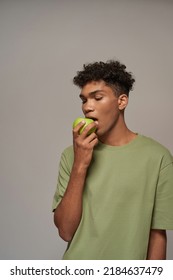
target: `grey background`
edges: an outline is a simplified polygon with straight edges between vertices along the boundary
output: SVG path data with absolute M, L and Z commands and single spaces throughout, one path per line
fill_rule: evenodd
M 61 151 L 72 142 L 71 126 L 74 118 L 81 115 L 81 104 L 78 97 L 79 91 L 72 83 L 72 78 L 84 63 L 91 62 L 98 60 L 118 59 L 127 65 L 127 70 L 134 72 L 136 83 L 126 113 L 126 120 L 129 127 L 136 132 L 147 135 L 154 138 L 170 149 L 173 154 L 173 135 L 172 126 L 173 112 L 172 108 L 173 102 L 172 86 L 173 44 L 172 32 L 173 28 L 173 1 L 163 0 L 155 0 L 151 1 L 143 0 L 90 0 L 86 1 L 78 0 L 34 0 L 0 0 L 0 7 L 0 114 L 0 242 L 0 259 L 60 259 L 66 247 L 66 243 L 59 238 L 53 222 L 51 210 L 52 199 L 56 186 L 58 167 Z M 171 230 L 168 234 L 168 259 L 173 259 L 173 236 Z

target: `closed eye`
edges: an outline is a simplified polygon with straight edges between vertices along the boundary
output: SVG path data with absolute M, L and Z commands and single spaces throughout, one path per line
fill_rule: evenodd
M 104 97 L 101 96 L 95 96 L 95 100 L 100 100 Z
M 85 99 L 81 99 L 82 103 L 83 104 L 87 102 L 87 100 Z
M 93 98 L 97 101 L 101 100 L 103 97 L 101 96 L 96 96 Z M 85 99 L 81 98 L 82 104 L 85 104 L 87 101 L 87 99 Z

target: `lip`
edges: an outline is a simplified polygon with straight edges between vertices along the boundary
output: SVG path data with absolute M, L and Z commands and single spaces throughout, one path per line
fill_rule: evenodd
M 94 117 L 90 116 L 85 116 L 85 117 L 93 120 L 94 121 L 98 121 L 98 119 Z

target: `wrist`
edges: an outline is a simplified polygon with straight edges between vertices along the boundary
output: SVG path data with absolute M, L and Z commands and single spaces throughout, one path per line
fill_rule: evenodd
M 82 163 L 74 162 L 73 166 L 73 170 L 75 173 L 85 175 L 87 171 L 88 167 L 87 165 Z

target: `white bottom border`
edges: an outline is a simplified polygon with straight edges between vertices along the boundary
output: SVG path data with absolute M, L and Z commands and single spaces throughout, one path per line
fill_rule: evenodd
M 169 280 L 173 280 L 173 261 L 171 260 L 148 261 L 128 260 L 115 260 L 117 261 L 109 260 L 71 260 L 69 261 L 61 260 L 2 260 L 0 262 L 0 273 L 1 279 L 6 279 L 10 280 L 15 279 L 19 280 L 22 279 L 36 279 L 40 280 L 57 279 L 71 280 L 76 279 L 89 279 L 97 280 L 108 279 L 144 279 L 148 278 L 150 279 Z

